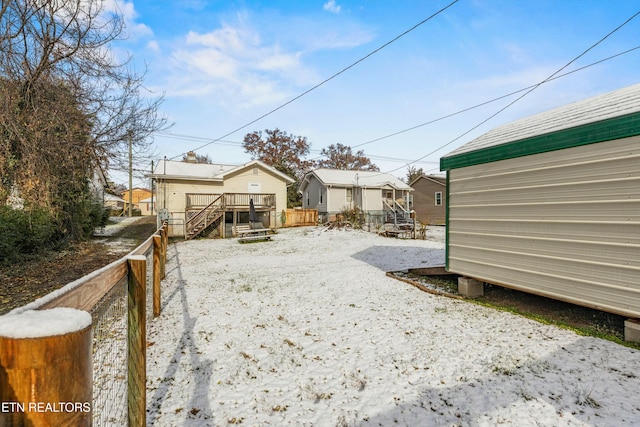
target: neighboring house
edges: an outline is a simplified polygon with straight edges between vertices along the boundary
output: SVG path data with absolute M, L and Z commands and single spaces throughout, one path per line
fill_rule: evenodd
M 392 175 L 379 172 L 329 169 L 319 168 L 306 174 L 299 187 L 299 191 L 302 195 L 302 208 L 318 209 L 319 222 L 327 222 L 335 219 L 335 215 L 350 209 L 358 208 L 369 215 L 370 219 L 375 218 L 381 222 L 403 222 L 409 219 L 410 204 L 412 188 L 408 185 Z
M 421 224 L 438 225 L 444 225 L 446 222 L 446 177 L 435 175 L 421 175 L 410 184 L 414 191 L 413 196 L 413 209 L 415 212 L 416 218 Z
M 143 199 L 138 202 L 139 208 L 141 212 L 141 215 L 146 216 L 153 215 L 157 214 L 156 208 L 157 196 L 153 194 L 150 198 Z
M 107 200 L 111 198 L 114 187 L 114 183 L 110 181 L 108 176 L 101 166 L 99 165 L 94 168 L 94 172 L 89 184 L 90 191 L 96 202 L 107 207 Z
M 126 201 L 120 197 L 109 193 L 105 192 L 103 198 L 104 202 L 104 206 L 112 210 L 123 210 L 126 203 Z
M 640 84 L 567 105 L 496 128 L 441 158 L 441 168 L 448 174 L 446 266 L 448 270 L 477 280 L 640 319 Z
M 94 199 L 97 203 L 104 204 L 104 202 L 106 191 L 109 187 L 109 183 L 105 173 L 101 167 L 98 166 L 94 168 L 93 176 L 89 182 L 90 191 Z
M 162 160 L 156 164 L 154 172 L 148 176 L 156 181 L 157 208 L 159 219 L 168 219 L 171 235 L 192 238 L 215 231 L 216 235 L 224 237 L 233 233 L 233 225 L 249 223 L 249 206 L 252 199 L 259 219 L 266 228 L 281 228 L 280 213 L 287 208 L 287 186 L 295 182 L 291 177 L 262 162 L 257 160 L 241 165 L 210 164 Z
M 131 202 L 134 209 L 140 209 L 140 201 L 144 199 L 150 198 L 153 194 L 151 190 L 144 188 L 133 188 L 131 191 Z M 128 209 L 129 200 L 129 196 L 130 190 L 126 190 L 121 193 L 122 199 L 126 200 L 125 201 L 125 209 Z

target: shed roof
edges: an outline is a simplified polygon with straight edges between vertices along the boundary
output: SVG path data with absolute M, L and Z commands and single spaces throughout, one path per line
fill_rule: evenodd
M 400 190 L 412 190 L 410 186 L 394 176 L 386 173 L 372 171 L 344 170 L 320 168 L 313 171 L 309 172 L 301 184 L 301 190 L 303 190 L 310 174 L 315 175 L 320 182 L 327 186 L 341 186 L 345 187 L 356 186 L 372 188 L 382 188 L 386 186 Z
M 508 123 L 495 128 L 444 156 L 441 159 L 441 169 L 445 170 L 472 165 L 572 147 L 632 136 L 640 134 L 640 83 L 593 97 Z

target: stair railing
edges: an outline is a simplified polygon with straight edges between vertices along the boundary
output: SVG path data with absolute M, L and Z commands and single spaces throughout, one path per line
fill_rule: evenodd
M 214 212 L 219 212 L 224 206 L 224 200 L 223 195 L 218 195 L 212 202 L 186 221 L 185 226 L 185 232 L 186 230 L 185 238 L 189 238 L 190 234 L 201 224 L 205 225 L 200 229 L 202 230 L 206 229 L 209 224 L 206 224 L 210 217 L 210 214 Z

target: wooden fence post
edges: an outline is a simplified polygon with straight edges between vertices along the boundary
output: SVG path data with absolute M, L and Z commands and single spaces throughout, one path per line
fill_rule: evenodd
M 161 272 L 161 279 L 164 279 L 166 276 L 166 261 L 167 257 L 168 239 L 168 224 L 166 221 L 163 225 L 162 237 L 163 237 L 162 253 Z
M 47 310 L 30 310 L 17 314 L 3 316 L 0 323 L 0 426 L 92 426 L 92 319 L 88 312 L 70 308 L 54 308 Z
M 128 364 L 127 395 L 128 423 L 129 427 L 146 427 L 146 421 L 146 257 L 142 255 L 127 256 L 128 268 Z
M 154 234 L 153 239 L 153 313 L 154 317 L 160 316 L 161 306 L 161 289 L 162 251 L 162 236 Z

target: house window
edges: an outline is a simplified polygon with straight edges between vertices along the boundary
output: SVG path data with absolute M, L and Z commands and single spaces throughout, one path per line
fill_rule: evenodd
M 305 191 L 306 206 L 308 207 L 310 206 L 310 202 L 308 190 L 306 193 Z
M 435 205 L 437 206 L 441 206 L 442 204 L 442 192 L 435 192 Z
M 319 189 L 319 203 L 322 204 L 323 202 L 323 193 L 322 189 Z
M 351 205 L 353 198 L 352 188 L 347 188 L 346 191 L 346 202 Z

